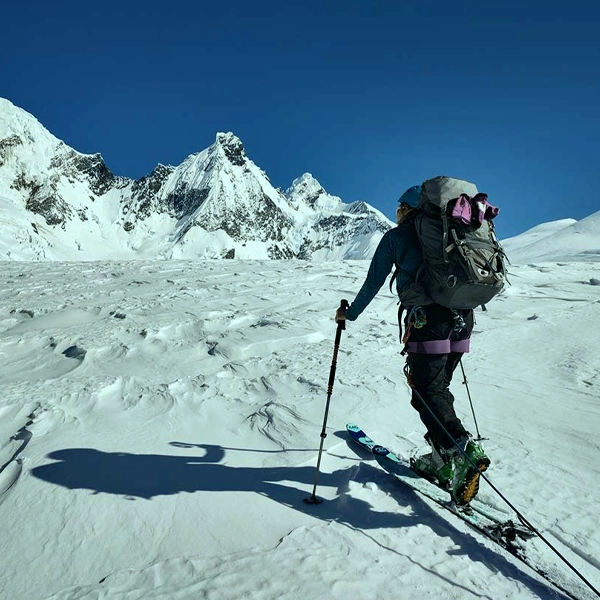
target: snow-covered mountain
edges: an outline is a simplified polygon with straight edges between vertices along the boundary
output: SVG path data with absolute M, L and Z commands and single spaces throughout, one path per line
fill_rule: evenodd
M 579 221 L 572 219 L 564 219 L 539 225 L 519 235 L 502 241 L 502 245 L 513 263 L 519 263 L 534 261 L 600 260 L 600 211 L 599 211 Z
M 363 202 L 345 203 L 339 198 L 328 194 L 310 173 L 296 179 L 286 193 L 272 186 L 266 174 L 247 156 L 241 141 L 233 133 L 217 133 L 214 144 L 201 152 L 190 155 L 179 167 L 158 165 L 148 176 L 135 180 L 111 174 L 100 154 L 88 155 L 79 153 L 51 134 L 32 115 L 0 98 L 0 259 L 77 260 L 160 258 L 369 258 L 384 232 L 393 225 L 383 214 Z

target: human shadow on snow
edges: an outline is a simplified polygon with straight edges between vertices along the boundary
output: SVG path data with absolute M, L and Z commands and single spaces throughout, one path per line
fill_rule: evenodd
M 282 504 L 298 508 L 307 506 L 303 501 L 308 495 L 314 481 L 315 466 L 236 467 L 222 463 L 228 451 L 257 452 L 261 453 L 290 452 L 290 450 L 271 451 L 224 447 L 219 445 L 172 442 L 172 446 L 182 448 L 196 448 L 201 451 L 195 456 L 126 453 L 122 452 L 107 452 L 91 448 L 74 448 L 55 451 L 46 456 L 54 462 L 33 468 L 31 473 L 39 479 L 71 489 L 88 489 L 95 493 L 113 494 L 131 499 L 151 499 L 158 496 L 173 495 L 185 492 L 254 492 L 270 498 Z M 335 488 L 346 485 L 355 466 L 330 473 L 321 473 L 319 477 L 319 488 L 331 486 Z M 375 527 L 398 526 L 397 515 L 388 514 L 385 521 L 379 520 Z M 335 514 L 334 508 L 326 509 L 331 503 L 320 505 L 319 517 L 326 513 L 328 518 L 333 518 Z M 364 505 L 364 510 L 357 511 L 359 515 L 368 512 L 369 504 L 356 499 L 357 504 Z M 360 519 L 355 525 L 362 526 L 367 524 Z
M 335 521 L 361 531 L 372 529 L 400 529 L 426 523 L 439 537 L 450 537 L 457 547 L 456 553 L 463 553 L 475 560 L 491 565 L 506 577 L 520 581 L 541 597 L 549 597 L 549 588 L 521 571 L 498 553 L 487 548 L 473 537 L 461 532 L 440 516 L 412 490 L 401 486 L 379 469 L 364 463 L 329 473 L 320 473 L 318 481 L 319 489 L 332 487 L 337 490 L 337 499 L 313 506 L 304 503 L 314 482 L 315 466 L 238 467 L 221 464 L 227 451 L 269 452 L 207 444 L 191 444 L 173 442 L 171 446 L 203 450 L 199 456 L 187 456 L 109 452 L 88 448 L 61 449 L 46 456 L 55 462 L 33 468 L 31 473 L 39 479 L 71 489 L 87 489 L 97 493 L 107 493 L 131 499 L 150 499 L 159 496 L 198 492 L 254 492 L 282 504 L 324 520 Z M 350 479 L 360 483 L 376 482 L 380 489 L 394 498 L 399 505 L 410 506 L 411 515 L 374 510 L 369 503 L 346 493 Z M 552 591 L 552 598 L 568 598 Z

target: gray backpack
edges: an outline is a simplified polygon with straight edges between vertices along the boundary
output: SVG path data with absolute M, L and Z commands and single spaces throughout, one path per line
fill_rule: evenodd
M 500 210 L 488 203 L 486 194 L 479 193 L 475 185 L 466 181 L 441 176 L 423 182 L 418 205 L 412 220 L 423 252 L 423 264 L 415 281 L 433 302 L 454 309 L 471 309 L 488 302 L 503 289 L 506 279 L 506 257 L 495 233 L 492 220 Z

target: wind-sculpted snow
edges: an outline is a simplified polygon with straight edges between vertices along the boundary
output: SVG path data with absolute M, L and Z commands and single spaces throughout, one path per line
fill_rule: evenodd
M 341 433 L 347 420 L 357 421 L 381 442 L 405 454 L 423 450 L 423 428 L 410 404 L 398 343 L 396 299 L 384 289 L 358 321 L 349 323 L 341 341 L 317 493 L 325 502 L 313 507 L 302 502 L 312 491 L 335 334 L 332 316 L 341 298 L 352 299 L 367 271 L 367 262 L 241 261 L 172 261 L 73 263 L 2 263 L 0 271 L 0 517 L 2 562 L 0 598 L 39 599 L 145 598 L 192 600 L 198 598 L 346 598 L 351 595 L 397 599 L 399 589 L 418 598 L 561 598 L 545 582 L 451 517 L 405 489 L 346 443 Z M 509 286 L 484 312 L 478 311 L 472 353 L 464 361 L 479 425 L 492 461 L 488 476 L 586 576 L 595 578 L 600 550 L 600 517 L 596 497 L 600 453 L 599 352 L 600 287 L 589 282 L 600 277 L 598 262 L 513 266 Z M 577 598 L 591 598 L 538 539 L 528 541 L 533 553 L 554 564 Z M 472 431 L 475 425 L 458 375 L 453 385 L 458 411 Z M 510 516 L 507 506 L 483 482 L 479 499 Z

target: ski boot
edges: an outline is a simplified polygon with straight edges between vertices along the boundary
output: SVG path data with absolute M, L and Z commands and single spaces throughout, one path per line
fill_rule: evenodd
M 454 477 L 453 466 L 451 461 L 445 461 L 439 453 L 433 448 L 431 452 L 419 457 L 411 459 L 411 467 L 416 473 L 435 484 L 444 489 L 449 489 Z
M 458 505 L 466 505 L 475 497 L 478 492 L 479 487 L 480 473 L 486 470 L 489 466 L 491 461 L 486 455 L 481 445 L 476 442 L 470 438 L 462 438 L 457 441 L 459 447 L 463 449 L 465 455 L 456 448 L 446 451 L 445 454 L 450 461 L 453 467 L 453 478 L 450 487 L 450 491 L 453 501 Z

